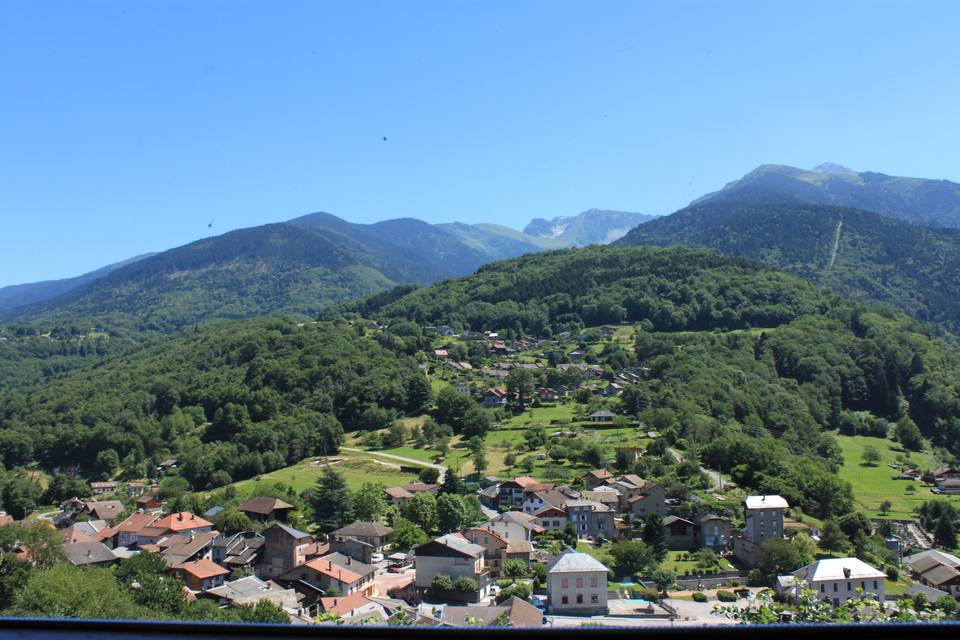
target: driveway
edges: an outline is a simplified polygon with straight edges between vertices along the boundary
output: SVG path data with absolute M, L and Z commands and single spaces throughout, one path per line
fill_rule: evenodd
M 721 491 L 723 484 L 723 480 L 721 474 L 715 471 L 700 466 L 700 470 L 706 475 L 710 483 L 710 489 L 714 491 Z M 685 461 L 685 456 L 677 450 L 673 448 L 668 448 L 669 452 L 678 464 Z

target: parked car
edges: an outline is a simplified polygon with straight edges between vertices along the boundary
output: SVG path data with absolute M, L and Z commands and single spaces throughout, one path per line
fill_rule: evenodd
M 375 553 L 371 555 L 371 561 L 374 563 L 378 563 L 383 561 L 385 556 L 381 553 Z

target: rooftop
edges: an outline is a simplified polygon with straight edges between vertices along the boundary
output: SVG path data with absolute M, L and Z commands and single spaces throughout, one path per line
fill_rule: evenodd
M 568 549 L 558 556 L 548 570 L 548 574 L 568 572 L 598 571 L 607 572 L 608 568 L 588 554 L 575 551 L 571 549 Z
M 842 580 L 857 580 L 886 578 L 886 574 L 857 558 L 847 557 L 845 558 L 835 558 L 819 560 L 793 572 L 794 575 L 809 581 Z
M 785 499 L 778 495 L 756 495 L 745 498 L 745 504 L 748 509 L 785 509 L 790 506 Z

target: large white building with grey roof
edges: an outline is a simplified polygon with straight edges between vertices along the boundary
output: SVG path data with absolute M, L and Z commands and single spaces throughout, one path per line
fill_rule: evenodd
M 787 599 L 796 598 L 798 589 L 802 586 L 814 590 L 818 599 L 830 602 L 835 608 L 852 598 L 872 598 L 884 603 L 886 574 L 856 557 L 822 559 L 807 565 L 795 571 L 789 576 L 779 576 L 777 583 L 777 591 Z
M 582 615 L 606 615 L 608 611 L 607 584 L 608 568 L 590 555 L 568 549 L 553 560 L 547 570 L 547 601 L 548 611 L 553 614 Z

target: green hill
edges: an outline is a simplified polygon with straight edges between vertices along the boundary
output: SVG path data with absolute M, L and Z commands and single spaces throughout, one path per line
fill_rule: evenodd
M 926 228 L 862 210 L 800 204 L 747 204 L 714 202 L 690 207 L 639 226 L 618 241 L 617 245 L 703 246 L 727 255 L 748 257 L 778 269 L 784 269 L 861 301 L 873 301 L 887 303 L 921 320 L 934 323 L 956 333 L 960 330 L 960 281 L 955 277 L 960 270 L 960 230 Z

